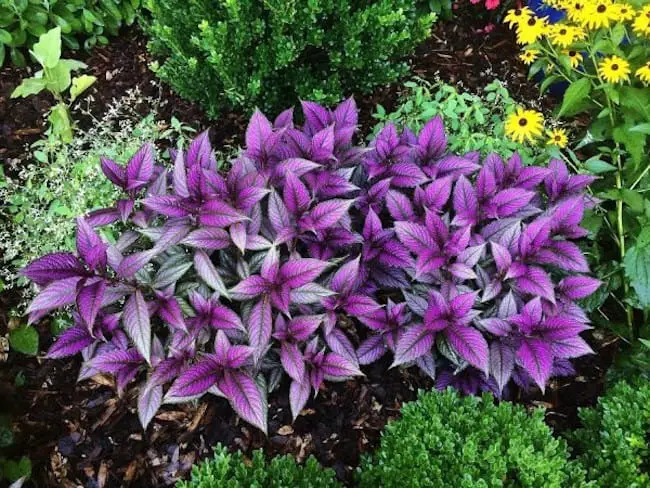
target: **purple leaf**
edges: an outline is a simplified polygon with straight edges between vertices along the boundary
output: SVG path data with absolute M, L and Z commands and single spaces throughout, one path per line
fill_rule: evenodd
M 308 219 L 305 225 L 308 230 L 323 230 L 331 227 L 338 223 L 347 213 L 350 206 L 353 202 L 353 200 L 332 199 L 318 204 L 314 207 L 308 215 Z
M 263 298 L 254 305 L 249 316 L 247 327 L 249 340 L 249 344 L 255 349 L 255 362 L 266 352 L 272 333 L 272 314 L 270 301 L 266 298 Z
M 237 222 L 248 220 L 248 217 L 238 212 L 229 205 L 219 200 L 211 200 L 201 206 L 201 212 L 199 218 L 199 223 L 203 225 L 222 228 Z
M 280 357 L 282 365 L 287 374 L 296 382 L 300 383 L 306 378 L 304 359 L 302 354 L 297 345 L 287 342 L 281 342 Z
M 280 268 L 280 278 L 284 284 L 292 288 L 296 288 L 311 282 L 320 275 L 329 264 L 328 262 L 309 258 L 301 259 L 290 259 Z
M 552 264 L 561 269 L 578 272 L 588 272 L 589 268 L 586 259 L 577 245 L 568 241 L 553 240 L 550 245 L 538 251 L 535 255 L 536 261 L 545 264 Z
M 142 426 L 145 430 L 162 404 L 163 392 L 162 386 L 156 386 L 148 387 L 143 384 L 140 389 L 137 404 L 138 417 Z
M 137 367 L 142 361 L 141 355 L 134 349 L 123 350 L 119 349 L 115 349 L 96 355 L 90 362 L 91 367 L 100 372 L 112 374 L 116 374 L 121 370 Z
M 244 420 L 263 431 L 266 435 L 267 429 L 267 408 L 266 401 L 254 379 L 242 372 L 235 370 L 226 370 L 222 379 L 218 384 L 219 388 L 230 401 L 231 405 L 237 414 Z
M 177 196 L 171 196 L 163 195 L 161 196 L 154 196 L 146 198 L 143 202 L 143 205 L 147 208 L 159 214 L 171 217 L 184 217 L 193 213 L 197 210 L 184 200 Z
M 588 344 L 580 336 L 575 336 L 563 339 L 553 340 L 551 344 L 553 355 L 559 358 L 568 359 L 579 357 L 588 354 L 593 354 L 594 352 Z
M 125 329 L 138 351 L 147 362 L 151 364 L 151 328 L 149 312 L 147 304 L 140 290 L 136 290 L 127 301 L 125 305 L 122 320 Z
M 520 292 L 534 296 L 539 296 L 555 304 L 555 296 L 553 288 L 553 284 L 548 274 L 541 268 L 533 266 L 528 266 L 526 274 L 516 279 L 516 287 Z
M 470 327 L 459 326 L 455 326 L 445 329 L 445 334 L 450 343 L 458 354 L 462 358 L 478 369 L 487 374 L 489 361 L 488 343 L 480 332 Z
M 284 194 L 284 202 L 288 210 L 295 215 L 297 215 L 303 212 L 308 208 L 310 201 L 310 197 L 309 192 L 304 184 L 295 176 L 291 173 L 287 173 L 285 179 Z
M 504 388 L 510 380 L 514 367 L 515 361 L 515 351 L 509 346 L 500 341 L 494 341 L 490 344 L 489 355 L 489 368 L 490 374 L 495 380 L 499 389 L 499 392 L 502 392 Z
M 409 221 L 415 216 L 411 201 L 403 194 L 394 190 L 388 192 L 386 199 L 386 205 L 391 216 L 397 221 Z
M 359 268 L 360 256 L 340 267 L 340 268 L 333 276 L 330 287 L 334 291 L 340 294 L 345 295 L 350 294 L 353 290 L 359 274 Z
M 178 151 L 174 159 L 173 180 L 173 186 L 174 192 L 178 197 L 185 198 L 190 198 L 190 193 L 188 189 L 187 174 L 183 151 Z
M 228 297 L 229 295 L 226 286 L 210 258 L 203 250 L 197 249 L 194 254 L 194 267 L 197 273 L 204 282 L 211 288 L 216 291 L 222 296 Z
M 430 120 L 422 129 L 418 137 L 418 150 L 422 158 L 429 159 L 437 159 L 443 155 L 447 146 L 447 140 L 441 116 L 437 116 Z
M 122 166 L 111 160 L 103 157 L 100 158 L 101 163 L 101 167 L 104 174 L 109 180 L 117 186 L 126 189 L 127 184 L 126 179 L 126 169 Z
M 478 202 L 475 191 L 470 182 L 463 176 L 461 176 L 456 183 L 453 196 L 453 206 L 456 213 L 455 222 L 458 225 L 471 225 L 476 223 L 478 219 Z
M 29 263 L 20 273 L 40 286 L 43 287 L 49 284 L 53 281 L 73 277 L 82 276 L 86 274 L 82 264 L 72 253 L 62 252 L 57 252 L 43 256 Z
M 153 146 L 148 143 L 143 145 L 140 149 L 129 161 L 126 168 L 127 190 L 136 190 L 146 185 L 152 177 L 154 164 L 153 163 Z
M 206 392 L 216 383 L 219 376 L 218 373 L 219 368 L 211 357 L 207 357 L 196 364 L 185 369 L 172 385 L 166 395 L 166 398 L 185 398 L 200 395 Z
M 77 277 L 72 277 L 54 281 L 46 286 L 36 297 L 30 304 L 27 309 L 28 313 L 53 310 L 59 308 L 69 305 L 75 302 L 77 291 L 77 286 L 81 278 Z M 30 317 L 30 323 L 32 322 Z
M 551 346 L 542 340 L 535 338 L 523 338 L 517 352 L 517 358 L 520 363 L 544 393 L 546 384 L 551 374 L 553 360 L 553 356 Z
M 75 355 L 94 342 L 95 340 L 86 328 L 77 326 L 68 329 L 58 336 L 56 341 L 50 348 L 47 353 L 47 357 L 51 359 L 56 359 Z
M 156 256 L 157 252 L 156 250 L 151 249 L 144 251 L 138 252 L 125 257 L 119 264 L 117 271 L 118 276 L 125 278 L 131 277 L 138 271 L 144 267 L 152 258 Z
M 417 255 L 422 254 L 437 248 L 437 247 L 426 227 L 422 226 L 422 225 L 409 222 L 395 222 L 395 229 L 397 236 L 404 245 L 412 252 Z
M 77 219 L 76 248 L 79 255 L 84 262 L 93 270 L 99 268 L 105 267 L 107 261 L 106 250 L 107 246 L 84 219 L 81 217 Z
M 499 191 L 490 201 L 490 207 L 492 208 L 491 217 L 496 218 L 503 218 L 511 216 L 528 204 L 535 194 L 534 192 L 524 190 L 516 188 L 512 188 Z
M 89 331 L 92 331 L 98 313 L 102 305 L 102 302 L 107 285 L 104 280 L 100 280 L 91 284 L 83 286 L 78 292 L 76 300 L 79 315 Z
M 289 213 L 282 199 L 277 192 L 272 192 L 269 197 L 268 214 L 270 222 L 274 230 L 278 232 L 290 226 L 291 222 Z
M 330 115 L 329 111 L 318 104 L 314 102 L 306 101 L 300 101 L 305 119 L 305 130 L 310 134 L 314 134 L 328 126 L 330 123 Z
M 224 305 L 214 305 L 211 310 L 210 327 L 221 330 L 237 330 L 246 331 L 239 316 L 232 310 Z
M 224 249 L 230 246 L 231 240 L 228 232 L 223 229 L 217 228 L 202 228 L 191 232 L 180 242 L 183 244 L 192 247 L 210 250 L 215 250 Z
M 322 370 L 326 377 L 331 380 L 335 380 L 347 378 L 353 376 L 363 376 L 363 374 L 354 363 L 347 358 L 337 353 L 329 353 L 325 355 L 322 366 Z
M 308 401 L 311 390 L 311 385 L 306 374 L 301 382 L 292 381 L 290 387 L 290 406 L 294 422 Z
M 254 159 L 261 159 L 265 153 L 265 142 L 271 135 L 273 131 L 272 125 L 264 115 L 258 110 L 256 110 L 251 118 L 246 131 L 245 140 L 247 148 L 246 149 L 247 153 Z
M 571 300 L 576 300 L 584 298 L 595 292 L 602 284 L 602 282 L 596 279 L 584 276 L 570 276 L 563 279 L 559 284 L 558 290 Z
M 334 126 L 329 126 L 316 132 L 313 136 L 311 144 L 311 158 L 315 161 L 321 161 L 329 159 L 333 156 L 334 146 Z
M 233 288 L 229 292 L 232 298 L 236 300 L 247 300 L 258 296 L 267 292 L 268 286 L 267 282 L 259 275 L 253 275 L 241 281 Z
M 387 349 L 384 343 L 383 337 L 380 335 L 373 335 L 362 342 L 356 352 L 360 364 L 363 365 L 371 364 L 381 358 L 385 353 Z
M 416 325 L 407 329 L 400 337 L 397 342 L 394 361 L 391 367 L 415 360 L 430 350 L 434 342 L 435 333 L 429 330 L 423 325 Z

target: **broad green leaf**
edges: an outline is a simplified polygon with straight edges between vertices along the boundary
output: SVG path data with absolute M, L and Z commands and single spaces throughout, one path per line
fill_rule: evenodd
M 96 77 L 88 75 L 81 75 L 81 76 L 73 78 L 72 82 L 72 86 L 70 89 L 70 98 L 71 102 L 75 100 L 78 96 L 95 83 Z
M 56 27 L 40 37 L 39 41 L 33 45 L 32 52 L 41 65 L 48 68 L 53 68 L 59 61 L 61 54 L 61 27 Z
M 69 67 L 63 63 L 58 63 L 55 67 L 47 71 L 45 76 L 46 84 L 46 88 L 54 93 L 61 94 L 71 85 L 71 75 Z
M 25 65 L 25 60 L 24 56 L 19 49 L 12 47 L 10 50 L 10 58 L 13 64 L 19 67 L 24 67 Z
M 19 86 L 15 88 L 11 95 L 11 98 L 26 97 L 39 93 L 46 88 L 46 84 L 44 79 L 40 78 L 28 78 L 23 80 Z
M 1 471 L 6 479 L 7 479 L 11 482 L 14 482 L 22 478 L 28 479 L 27 478 L 31 477 L 32 471 L 32 465 L 30 459 L 24 456 L 17 461 L 13 460 L 6 460 L 3 458 L 0 459 L 1 464 Z
M 646 89 L 636 88 L 628 86 L 621 87 L 621 104 L 626 107 L 636 112 L 648 121 L 650 121 L 650 90 Z
M 9 332 L 9 340 L 11 348 L 14 350 L 27 355 L 35 355 L 38 353 L 39 345 L 39 337 L 37 331 L 32 327 L 27 325 L 23 325 Z
M 644 200 L 641 194 L 633 190 L 626 189 L 622 189 L 621 193 L 623 201 L 629 206 L 631 210 L 637 213 L 642 213 L 644 210 Z
M 70 71 L 74 71 L 87 68 L 86 64 L 80 61 L 72 59 L 61 59 L 59 63 L 67 67 Z
M 558 113 L 559 118 L 565 115 L 574 115 L 576 110 L 581 106 L 582 102 L 587 100 L 592 88 L 591 83 L 588 78 L 581 78 L 570 85 L 565 93 L 561 107 Z
M 591 173 L 596 174 L 600 174 L 615 171 L 618 169 L 611 164 L 606 162 L 599 159 L 589 159 L 585 164 L 585 168 Z
M 8 45 L 12 42 L 12 38 L 11 34 L 7 31 L 3 29 L 0 29 L 0 43 Z
M 624 261 L 625 275 L 629 280 L 637 295 L 640 304 L 646 309 L 650 304 L 650 246 L 640 247 L 634 246 L 627 251 Z
M 630 128 L 630 132 L 635 132 L 650 135 L 650 123 L 644 123 L 636 125 Z

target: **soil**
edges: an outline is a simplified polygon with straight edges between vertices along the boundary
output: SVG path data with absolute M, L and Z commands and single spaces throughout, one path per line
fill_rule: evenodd
M 388 364 L 384 361 L 365 369 L 366 378 L 326 386 L 292 426 L 287 401 L 287 384 L 270 398 L 268 437 L 236 419 L 226 402 L 211 396 L 197 404 L 164 406 L 145 433 L 139 425 L 133 396 L 117 397 L 111 378 L 101 376 L 77 385 L 71 380 L 78 374 L 79 360 L 47 360 L 9 353 L 8 359 L 0 368 L 0 397 L 11 418 L 16 442 L 3 454 L 13 458 L 28 454 L 33 464 L 32 482 L 35 486 L 92 487 L 133 486 L 164 486 L 187 474 L 193 462 L 210 454 L 210 449 L 216 442 L 248 452 L 261 447 L 269 454 L 292 453 L 300 460 L 313 453 L 324 466 L 332 466 L 341 480 L 350 481 L 361 455 L 377 447 L 383 426 L 397 415 L 403 403 L 415 398 L 418 390 L 431 388 L 431 381 L 412 371 L 387 370 Z M 516 59 L 517 50 L 510 32 L 498 25 L 491 33 L 476 33 L 484 22 L 463 11 L 450 23 L 438 24 L 433 35 L 411 58 L 415 75 L 428 80 L 439 79 L 460 84 L 475 93 L 496 77 L 506 83 L 515 99 L 549 107 L 553 101 L 539 97 L 538 88 L 526 79 L 526 70 Z M 94 115 L 102 114 L 111 101 L 137 85 L 144 95 L 162 99 L 160 117 L 167 120 L 172 116 L 200 130 L 210 126 L 214 145 L 241 143 L 247 118 L 243 113 L 225 113 L 219 121 L 209 121 L 200 108 L 177 97 L 149 71 L 145 36 L 136 28 L 129 29 L 107 46 L 95 49 L 90 55 L 78 54 L 98 80 L 91 92 L 93 98 L 90 108 Z M 526 406 L 546 406 L 548 423 L 559 431 L 577 425 L 577 406 L 593 404 L 602 391 L 604 375 L 617 349 L 614 341 L 592 336 L 590 341 L 597 354 L 577 361 L 578 377 L 553 381 L 544 395 L 516 393 L 516 400 Z M 0 69 L 0 159 L 21 161 L 28 156 L 27 147 L 43 135 L 44 115 L 52 102 L 46 94 L 13 101 L 8 94 L 29 72 L 7 67 Z M 378 102 L 390 111 L 399 97 L 399 84 L 380 88 L 368 96 L 355 96 L 361 110 L 361 131 L 365 134 L 372 121 L 370 115 Z M 0 293 L 0 337 L 8 333 L 8 314 L 16 296 Z M 52 343 L 47 324 L 39 325 L 42 351 Z M 91 122 L 82 117 L 79 123 L 82 130 Z M 24 385 L 16 386 L 16 376 L 24 379 Z

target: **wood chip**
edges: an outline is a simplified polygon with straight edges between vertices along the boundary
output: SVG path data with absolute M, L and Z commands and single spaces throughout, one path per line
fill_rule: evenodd
M 294 430 L 292 426 L 290 425 L 285 425 L 278 429 L 277 433 L 282 436 L 290 435 L 294 433 Z

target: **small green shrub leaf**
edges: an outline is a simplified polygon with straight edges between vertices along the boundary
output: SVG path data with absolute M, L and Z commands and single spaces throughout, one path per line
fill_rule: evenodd
M 39 41 L 34 44 L 32 52 L 41 65 L 48 68 L 54 68 L 57 64 L 61 56 L 61 27 L 56 27 L 40 37 Z
M 37 355 L 39 348 L 39 339 L 38 332 L 32 327 L 27 325 L 23 325 L 9 332 L 9 337 L 10 345 L 13 350 L 28 355 Z
M 588 78 L 582 78 L 570 84 L 566 91 L 558 115 L 560 117 L 573 115 L 578 112 L 581 105 L 588 97 L 591 92 L 591 83 Z

